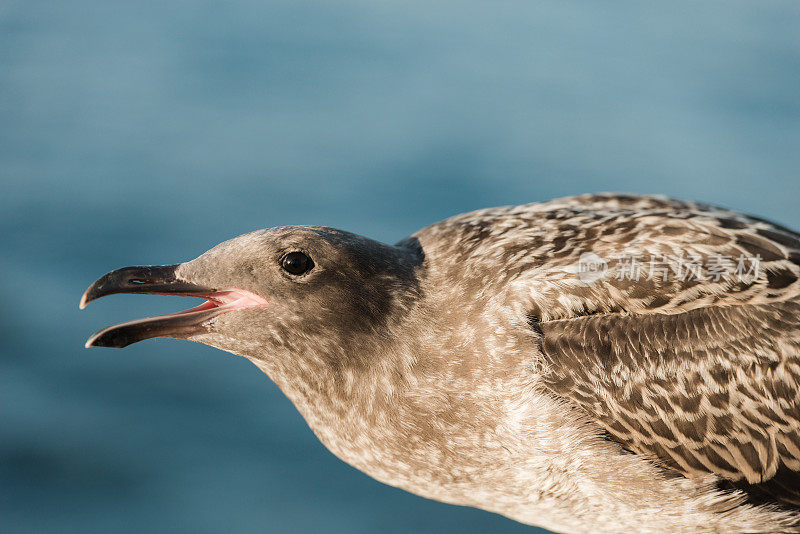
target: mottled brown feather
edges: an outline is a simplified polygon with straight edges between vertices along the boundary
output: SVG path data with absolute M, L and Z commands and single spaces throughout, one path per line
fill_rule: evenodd
M 604 279 L 587 288 L 565 283 L 558 288 L 582 303 L 563 310 L 540 298 L 531 308 L 545 361 L 545 384 L 551 392 L 584 412 L 626 449 L 649 457 L 666 468 L 690 477 L 714 474 L 720 477 L 721 488 L 745 490 L 755 502 L 800 507 L 800 306 L 797 290 L 800 235 L 762 220 L 706 206 L 658 199 L 627 212 L 636 201 L 600 195 L 583 197 L 583 210 L 616 212 L 616 220 L 603 219 L 601 239 L 579 245 L 600 254 L 612 242 L 634 253 L 664 249 L 673 254 L 688 249 L 707 258 L 715 254 L 758 254 L 763 262 L 761 276 L 746 283 L 734 281 L 640 281 Z M 579 208 L 571 215 L 581 217 Z
M 608 432 L 633 452 L 656 455 L 664 464 L 689 476 L 712 472 L 733 480 L 745 479 L 752 484 L 773 478 L 781 463 L 795 466 L 800 460 L 800 452 L 794 444 L 800 440 L 800 411 L 797 367 L 800 362 L 800 303 L 793 302 L 694 309 L 680 314 L 608 314 L 544 322 L 539 325 L 543 335 L 542 350 L 548 364 L 547 385 L 553 392 L 574 402 L 604 426 Z

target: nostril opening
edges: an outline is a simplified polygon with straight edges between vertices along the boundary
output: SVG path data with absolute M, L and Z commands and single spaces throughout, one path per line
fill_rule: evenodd
M 147 284 L 145 283 L 151 282 L 150 280 L 138 279 L 132 279 L 128 281 L 130 282 L 129 283 L 136 285 Z

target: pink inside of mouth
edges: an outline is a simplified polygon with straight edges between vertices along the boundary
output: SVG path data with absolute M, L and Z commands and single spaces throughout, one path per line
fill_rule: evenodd
M 207 300 L 202 304 L 190 309 L 179 312 L 176 314 L 182 314 L 207 310 L 218 308 L 220 312 L 264 306 L 268 304 L 267 300 L 251 292 L 237 288 L 230 288 L 206 295 L 195 295 Z

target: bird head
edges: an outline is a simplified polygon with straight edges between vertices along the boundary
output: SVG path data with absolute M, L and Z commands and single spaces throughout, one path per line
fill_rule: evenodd
M 393 247 L 344 231 L 321 227 L 295 226 L 266 229 L 243 235 L 217 245 L 194 260 L 174 265 L 125 267 L 102 276 L 87 289 L 81 300 L 80 307 L 102 296 L 119 293 L 147 293 L 198 297 L 206 300 L 203 304 L 181 312 L 135 320 L 108 327 L 90 337 L 85 345 L 121 348 L 133 343 L 156 337 L 180 338 L 200 342 L 247 357 L 274 369 L 303 364 L 338 369 L 360 365 L 376 350 L 366 350 L 380 340 L 388 338 L 387 332 L 413 304 L 419 293 L 418 274 L 423 262 L 422 250 L 412 238 Z

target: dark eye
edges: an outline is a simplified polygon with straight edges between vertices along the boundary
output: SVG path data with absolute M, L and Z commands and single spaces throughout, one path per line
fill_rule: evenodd
M 301 252 L 290 252 L 283 256 L 280 262 L 281 267 L 287 272 L 293 275 L 301 275 L 311 270 L 314 266 L 313 261 L 305 254 Z

